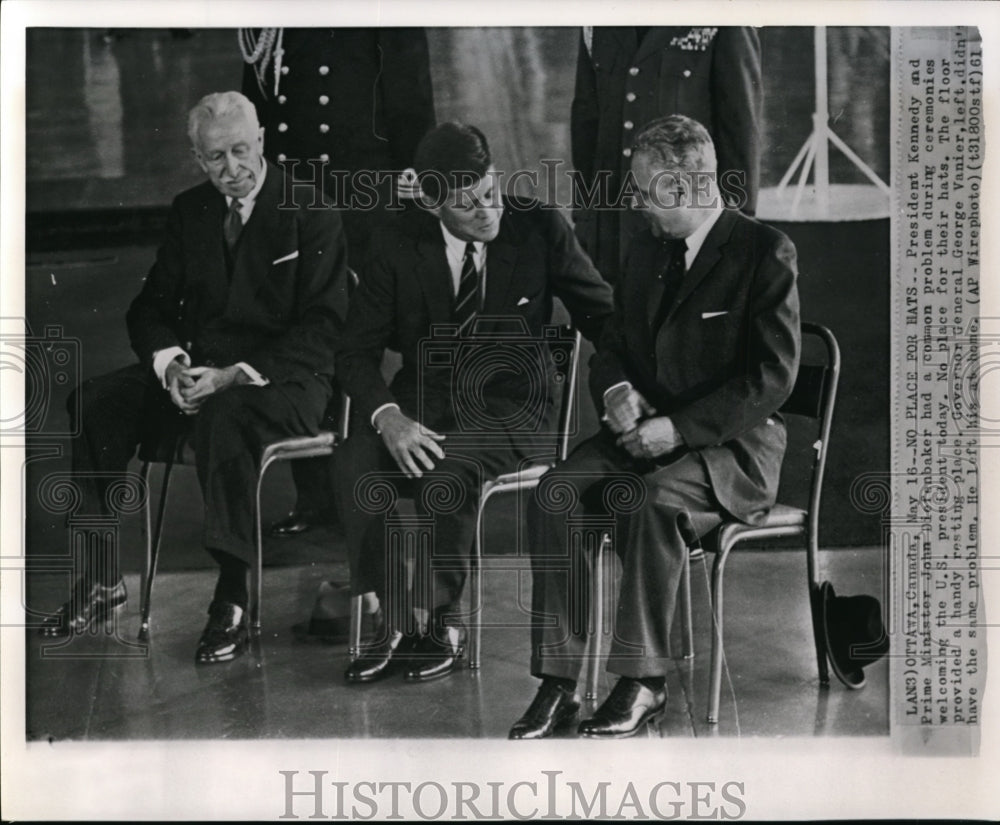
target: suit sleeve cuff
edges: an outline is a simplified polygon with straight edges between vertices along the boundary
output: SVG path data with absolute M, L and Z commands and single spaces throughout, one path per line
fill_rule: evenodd
M 380 432 L 376 424 L 376 419 L 380 412 L 390 408 L 394 408 L 397 410 L 401 410 L 398 404 L 394 402 L 390 402 L 382 405 L 375 409 L 370 418 L 371 425 L 376 432 Z
M 265 386 L 271 382 L 259 373 L 255 368 L 244 362 L 237 362 L 235 366 L 239 367 L 250 379 L 251 383 L 256 386 Z
M 632 384 L 628 381 L 621 381 L 606 389 L 603 393 L 602 398 L 606 401 L 608 394 L 614 390 L 622 387 L 626 387 L 632 390 Z
M 176 346 L 172 346 L 156 351 L 153 356 L 152 365 L 154 372 L 164 389 L 168 389 L 165 372 L 168 365 L 176 358 L 180 358 L 185 367 L 190 366 L 190 358 L 183 348 Z

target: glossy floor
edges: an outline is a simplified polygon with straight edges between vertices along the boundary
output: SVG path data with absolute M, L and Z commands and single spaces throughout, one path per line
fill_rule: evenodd
M 58 644 L 27 632 L 27 739 L 34 740 L 369 738 L 423 737 L 502 738 L 533 697 L 536 681 L 528 674 L 528 616 L 516 607 L 531 585 L 528 571 L 486 570 L 484 656 L 478 673 L 463 667 L 446 679 L 423 685 L 404 683 L 399 676 L 368 686 L 347 685 L 341 676 L 348 662 L 346 646 L 300 641 L 290 626 L 306 617 L 319 582 L 327 575 L 344 580 L 346 567 L 305 564 L 265 569 L 264 630 L 248 655 L 228 664 L 196 667 L 193 655 L 215 577 L 208 571 L 168 572 L 158 579 L 150 644 L 138 646 L 138 576 L 128 576 L 130 606 L 110 635 L 97 634 Z M 726 667 L 719 724 L 706 724 L 710 622 L 703 564 L 692 563 L 696 657 L 674 659 L 668 679 L 668 711 L 662 721 L 641 734 L 650 737 L 744 736 L 749 737 L 877 736 L 888 734 L 886 661 L 868 668 L 868 685 L 862 691 L 848 691 L 836 680 L 829 688 L 819 687 L 804 589 L 804 560 L 801 551 L 738 551 L 729 562 L 727 580 Z M 826 573 L 841 593 L 878 592 L 880 564 L 877 550 L 842 550 L 823 554 Z M 34 604 L 54 606 L 61 598 L 66 577 L 52 575 L 36 582 Z M 614 682 L 602 669 L 599 699 L 603 699 Z M 336 531 L 323 531 L 323 537 L 339 549 Z

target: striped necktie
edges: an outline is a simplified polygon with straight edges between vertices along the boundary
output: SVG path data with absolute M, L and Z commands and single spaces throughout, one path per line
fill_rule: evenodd
M 478 310 L 478 298 L 479 274 L 475 264 L 474 255 L 475 251 L 473 242 L 467 243 L 456 297 L 454 317 L 459 327 L 459 335 L 466 335 Z

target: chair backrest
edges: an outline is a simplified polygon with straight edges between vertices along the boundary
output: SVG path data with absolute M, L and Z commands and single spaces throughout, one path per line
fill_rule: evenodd
M 823 345 L 824 355 L 823 363 L 801 363 L 791 395 L 781 408 L 783 414 L 800 416 L 815 420 L 819 437 L 813 443 L 814 454 L 810 484 L 808 509 L 809 517 L 809 535 L 814 539 L 818 534 L 818 521 L 832 419 L 835 405 L 841 365 L 840 349 L 833 333 L 822 325 L 802 321 L 803 352 L 809 338 L 819 341 Z
M 578 381 L 578 370 L 582 338 L 581 333 L 571 327 L 563 327 L 564 333 L 571 340 L 568 344 L 564 338 L 549 344 L 553 349 L 553 358 L 557 371 L 557 380 L 563 382 L 558 420 L 557 458 L 561 461 L 567 459 L 571 430 L 575 428 L 576 420 L 576 401 Z

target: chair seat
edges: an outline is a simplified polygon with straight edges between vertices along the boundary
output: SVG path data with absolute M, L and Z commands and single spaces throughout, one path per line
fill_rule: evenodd
M 769 512 L 762 522 L 754 524 L 732 521 L 725 522 L 706 536 L 704 540 L 716 553 L 721 548 L 727 548 L 738 542 L 760 540 L 802 535 L 807 528 L 808 516 L 806 510 L 777 503 Z
M 526 467 L 518 471 L 499 475 L 494 481 L 494 485 L 522 484 L 531 481 L 537 481 L 555 465 L 552 461 Z
M 337 443 L 337 434 L 331 431 L 322 431 L 314 436 L 298 436 L 286 438 L 270 443 L 264 450 L 261 458 L 262 463 L 274 459 L 293 459 L 327 455 L 331 454 Z

